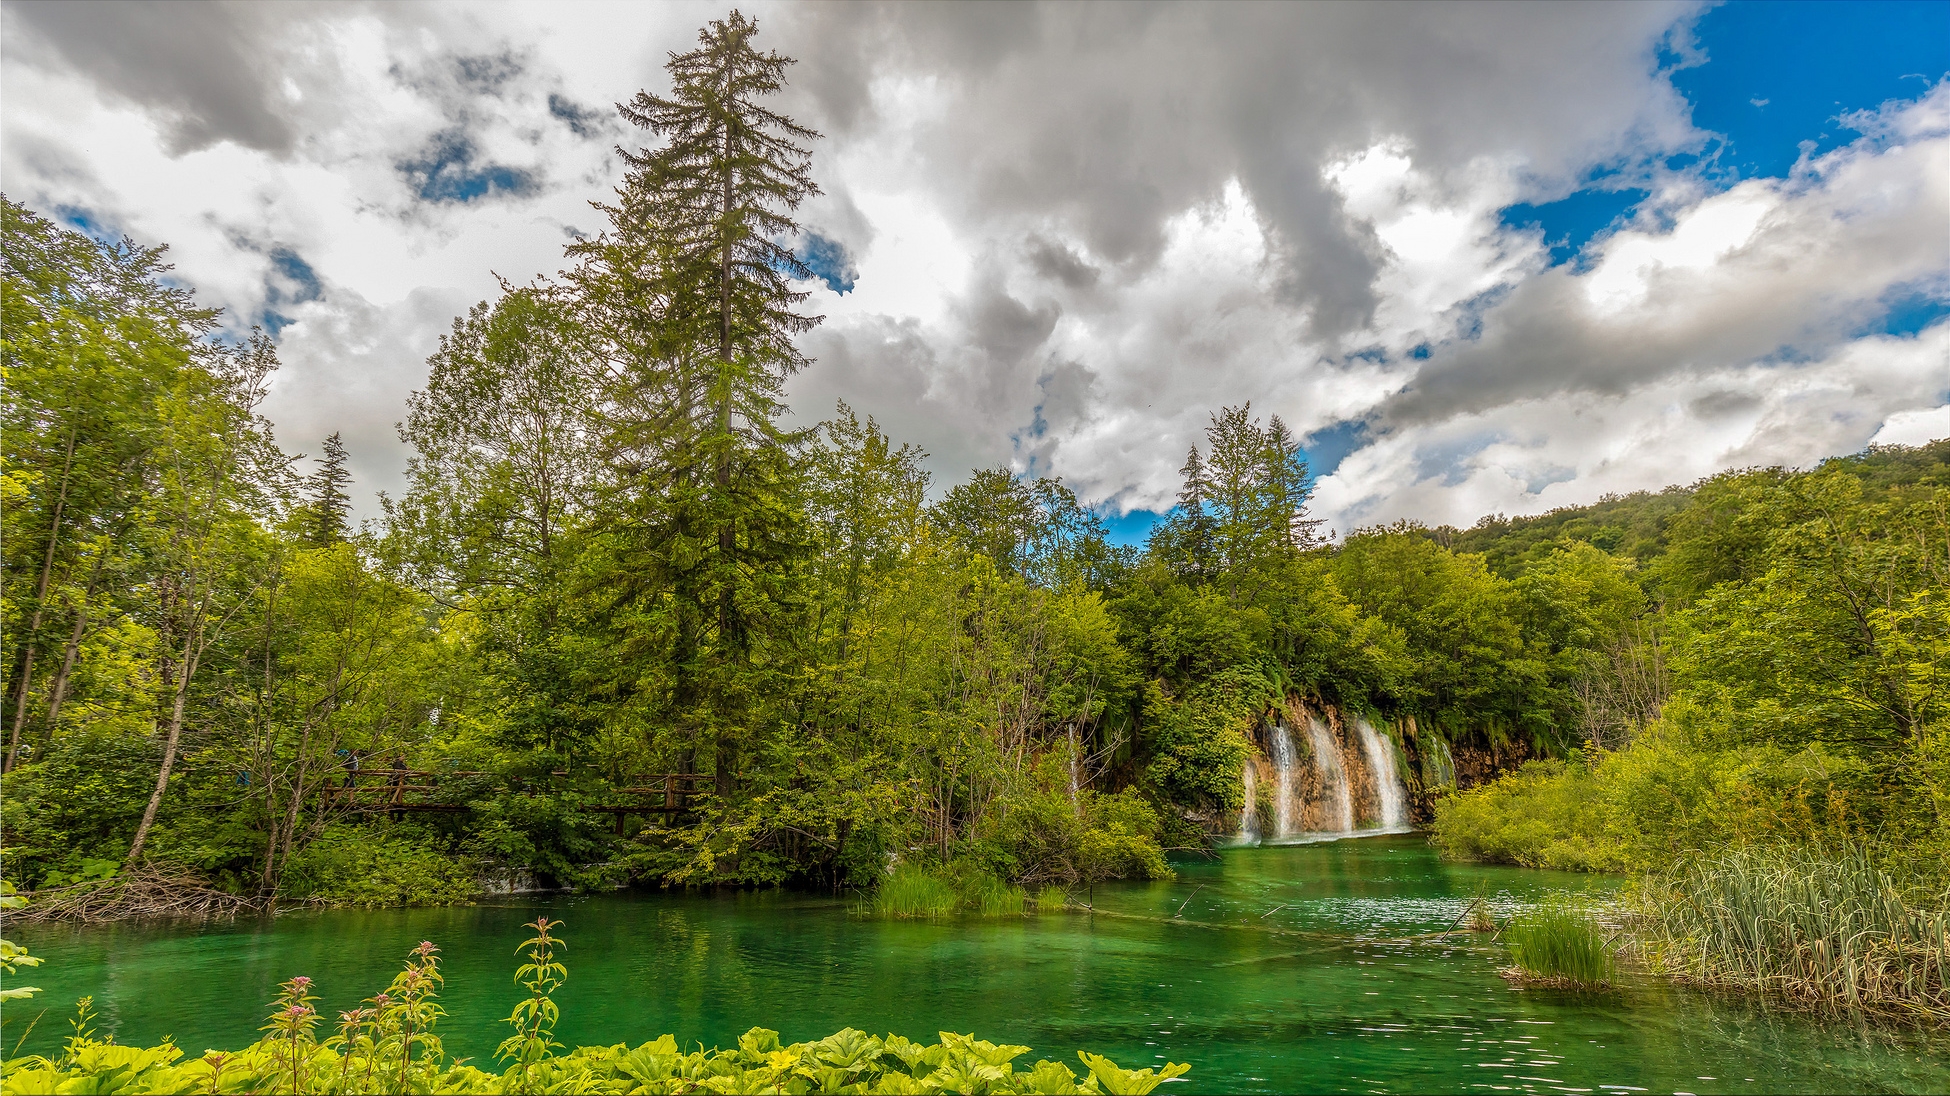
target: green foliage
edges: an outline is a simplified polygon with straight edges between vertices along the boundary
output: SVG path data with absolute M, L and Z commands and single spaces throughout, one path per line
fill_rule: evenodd
M 11 941 L 0 938 L 0 975 L 4 975 L 9 984 L 0 988 L 0 1001 L 28 999 L 40 991 L 38 987 L 12 984 L 20 969 L 38 967 L 44 960 L 31 954 L 26 948 Z M 16 893 L 11 882 L 0 880 L 0 910 L 20 909 L 26 905 L 26 899 Z
M 1489 784 L 1438 802 L 1432 837 L 1450 856 L 1568 870 L 1641 871 L 1661 868 L 1695 850 L 1784 839 L 1847 840 L 1871 835 L 1865 818 L 1876 813 L 1877 783 L 1866 767 L 1812 745 L 1794 752 L 1768 743 L 1727 751 L 1703 750 L 1663 726 L 1623 750 L 1559 761 L 1533 761 Z
M 386 827 L 334 825 L 296 851 L 282 876 L 282 893 L 288 897 L 324 905 L 367 908 L 458 904 L 474 900 L 480 892 L 473 860 L 458 857 L 411 830 L 390 830 Z
M 1502 938 L 1509 946 L 1516 969 L 1526 981 L 1580 988 L 1593 988 L 1608 985 L 1616 973 L 1615 950 L 1602 927 L 1588 912 L 1560 894 L 1515 916 L 1502 931 Z
M 1152 730 L 1153 752 L 1146 776 L 1172 799 L 1181 802 L 1211 802 L 1236 810 L 1242 794 L 1241 767 L 1252 750 L 1247 734 L 1280 696 L 1276 685 L 1254 667 L 1232 667 L 1215 674 L 1183 700 L 1174 700 L 1157 688 L 1147 697 L 1146 718 Z
M 67 1092 L 168 1093 L 201 1092 L 359 1093 L 686 1092 L 1085 1093 L 1143 1095 L 1190 1070 L 1184 1063 L 1130 1071 L 1099 1055 L 1079 1051 L 1085 1075 L 1045 1059 L 1020 1072 L 1014 1063 L 1031 1049 L 942 1031 L 931 1045 L 890 1034 L 880 1039 L 850 1027 L 818 1041 L 781 1045 L 777 1031 L 753 1027 L 731 1048 L 682 1052 L 671 1034 L 641 1044 L 580 1047 L 562 1055 L 550 1037 L 558 1013 L 550 995 L 566 977 L 566 967 L 553 958 L 562 941 L 549 935 L 559 922 L 537 921 L 518 978 L 531 992 L 510 1017 L 518 1033 L 502 1044 L 505 1072 L 497 1075 L 463 1062 L 449 1062 L 434 1030 L 442 1016 L 437 948 L 422 942 L 388 989 L 338 1016 L 337 1033 L 320 1043 L 314 1036 L 319 1017 L 311 979 L 299 976 L 282 984 L 259 1041 L 238 1052 L 210 1051 L 191 1061 L 169 1040 L 153 1048 L 122 1047 L 95 1037 L 86 997 L 61 1056 L 15 1058 L 0 1064 L 0 1092 Z
M 1082 788 L 1072 791 L 1064 786 L 1060 758 L 1050 758 L 1037 770 L 1038 783 L 1006 799 L 985 821 L 970 852 L 1005 877 L 1029 885 L 1053 883 L 1072 888 L 1119 878 L 1168 879 L 1174 877 L 1161 849 L 1162 825 L 1156 810 L 1132 791 L 1106 794 Z
M 1483 787 L 1438 801 L 1432 838 L 1449 855 L 1459 858 L 1568 870 L 1620 870 L 1629 866 L 1626 851 L 1616 846 L 1608 826 L 1607 802 L 1597 775 L 1582 761 L 1533 761 Z

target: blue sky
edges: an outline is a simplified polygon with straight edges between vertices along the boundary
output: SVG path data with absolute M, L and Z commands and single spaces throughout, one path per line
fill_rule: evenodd
M 1895 99 L 1917 99 L 1942 76 L 1950 57 L 1950 9 L 1940 0 L 1738 0 L 1705 10 L 1694 28 L 1702 63 L 1669 50 L 1661 60 L 1673 69 L 1670 80 L 1685 98 L 1695 125 L 1714 135 L 1703 150 L 1707 177 L 1727 183 L 1758 176 L 1787 177 L 1806 146 L 1817 155 L 1858 136 L 1841 118 Z M 1651 194 L 1646 188 L 1627 185 L 1632 174 L 1607 164 L 1590 185 L 1556 201 L 1508 206 L 1501 216 L 1509 225 L 1539 224 L 1552 245 L 1552 262 L 1571 262 L 1585 243 L 1625 217 Z M 1701 156 L 1682 154 L 1670 158 L 1675 165 L 1693 165 Z

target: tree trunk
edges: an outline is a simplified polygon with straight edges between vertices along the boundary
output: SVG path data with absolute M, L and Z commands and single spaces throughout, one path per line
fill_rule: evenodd
M 64 647 L 63 661 L 50 687 L 48 708 L 40 749 L 42 757 L 50 745 L 56 730 L 58 716 L 65 700 L 73 668 L 77 659 L 79 645 L 85 636 L 89 617 L 90 601 L 98 586 L 107 553 L 106 546 L 98 556 L 80 605 L 70 637 Z
M 76 428 L 71 424 L 65 452 L 59 490 L 51 518 L 47 544 L 35 594 L 35 605 L 26 633 L 22 638 L 23 650 L 20 673 L 16 683 L 16 702 L 7 754 L 0 766 L 0 772 L 11 771 L 16 761 L 28 702 L 36 642 L 43 617 L 45 599 L 59 540 L 59 531 L 64 511 L 76 439 Z
M 185 641 L 184 653 L 176 686 L 163 757 L 156 784 L 135 835 L 124 867 L 131 870 L 138 864 L 148 835 L 152 827 L 172 772 L 183 724 L 189 688 L 201 652 L 197 644 L 199 628 L 192 626 Z

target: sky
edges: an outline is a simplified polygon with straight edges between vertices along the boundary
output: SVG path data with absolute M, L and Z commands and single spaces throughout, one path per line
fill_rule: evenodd
M 1140 540 L 1179 490 L 1178 469 L 1215 410 L 1247 402 L 1300 434 L 1316 480 L 1313 512 L 1338 532 L 1401 519 L 1466 526 L 1485 514 L 1528 514 L 1754 465 L 1804 466 L 1870 445 L 1950 437 L 1950 19 L 1943 3 L 1310 4 L 747 4 L 763 46 L 798 59 L 777 107 L 818 131 L 813 174 L 824 192 L 797 211 L 817 327 L 800 341 L 815 363 L 791 379 L 788 404 L 805 424 L 829 417 L 840 399 L 926 451 L 937 494 L 979 466 L 1061 477 L 1127 541 Z M 614 103 L 668 86 L 662 63 L 726 7 L 677 3 L 48 3 L 0 2 L 0 191 L 53 219 L 98 236 L 169 245 L 175 273 L 237 333 L 259 325 L 277 338 L 283 365 L 264 408 L 286 450 L 311 454 L 336 430 L 350 449 L 360 512 L 403 489 L 408 451 L 395 430 L 441 336 L 472 303 L 563 268 L 565 243 L 604 228 L 598 202 L 622 179 L 619 151 L 651 140 L 616 117 Z

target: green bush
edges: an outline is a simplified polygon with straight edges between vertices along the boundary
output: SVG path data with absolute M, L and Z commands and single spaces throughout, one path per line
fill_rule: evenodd
M 1503 939 L 1509 945 L 1516 970 L 1527 980 L 1574 987 L 1595 987 L 1608 985 L 1615 973 L 1615 952 L 1603 929 L 1589 913 L 1557 895 L 1541 905 L 1518 915 L 1503 929 Z
M 284 896 L 330 906 L 377 907 L 446 905 L 469 902 L 480 895 L 473 860 L 446 853 L 412 832 L 390 832 L 377 827 L 336 825 L 293 854 L 279 887 Z
M 1174 873 L 1166 861 L 1160 841 L 1163 826 L 1156 811 L 1133 791 L 1105 794 L 1084 789 L 1072 795 L 1067 786 L 1067 773 L 1054 761 L 1048 761 L 1036 772 L 1037 784 L 1032 789 L 1005 798 L 987 815 L 971 853 L 995 874 L 1026 885 L 1050 883 L 1088 885 L 1111 879 L 1131 878 L 1170 879 Z
M 1693 851 L 1786 839 L 1846 840 L 1864 835 L 1875 814 L 1867 808 L 1879 795 L 1874 773 L 1861 761 L 1837 756 L 1818 744 L 1791 751 L 1769 743 L 1722 750 L 1695 745 L 1670 726 L 1656 726 L 1632 746 L 1590 758 L 1575 754 L 1568 761 L 1532 761 L 1486 785 L 1438 801 L 1432 838 L 1450 857 L 1579 871 L 1640 871 L 1664 868 Z
M 1629 851 L 1610 835 L 1610 807 L 1596 773 L 1580 761 L 1533 761 L 1487 785 L 1438 800 L 1432 838 L 1450 856 L 1461 859 L 1585 871 L 1621 870 L 1630 866 Z

